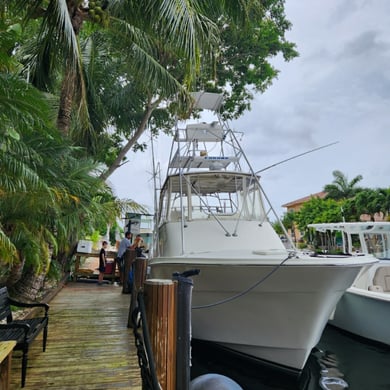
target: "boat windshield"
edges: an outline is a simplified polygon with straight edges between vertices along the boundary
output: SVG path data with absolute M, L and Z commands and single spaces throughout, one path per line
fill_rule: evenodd
M 372 254 L 376 257 L 380 259 L 390 259 L 390 244 L 389 233 L 385 234 L 373 233 L 368 233 L 364 235 L 368 253 Z
M 183 217 L 188 221 L 203 219 L 207 219 L 213 216 L 219 217 L 249 220 L 264 220 L 265 214 L 260 191 L 256 178 L 250 175 L 233 172 L 205 172 L 203 173 L 179 175 L 171 177 L 166 184 L 162 193 L 160 223 L 168 221 L 178 221 Z

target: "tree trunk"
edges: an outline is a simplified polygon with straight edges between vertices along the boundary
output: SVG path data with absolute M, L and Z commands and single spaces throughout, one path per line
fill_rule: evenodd
M 64 137 L 67 137 L 69 134 L 73 102 L 73 98 L 75 89 L 75 83 L 76 77 L 74 71 L 69 64 L 67 64 L 63 81 L 62 83 L 59 108 L 57 120 L 57 125 L 59 130 Z
M 19 255 L 19 262 L 13 264 L 10 270 L 6 275 L 6 280 L 5 285 L 9 288 L 11 288 L 21 279 L 24 266 L 26 260 Z
M 64 138 L 68 136 L 71 122 L 71 117 L 75 93 L 81 88 L 76 84 L 77 80 L 76 74 L 77 65 L 68 60 L 66 61 L 64 78 L 63 79 L 61 89 L 59 109 L 57 119 L 57 126 Z M 88 12 L 82 9 L 79 5 L 77 1 L 72 0 L 68 0 L 67 4 L 69 16 L 72 24 L 73 30 L 76 36 L 78 35 L 82 26 L 84 19 L 88 17 Z
M 23 272 L 20 278 L 17 283 L 13 285 L 11 289 L 12 295 L 21 301 L 30 302 L 36 301 L 42 291 L 47 272 L 47 265 L 49 262 L 44 261 L 39 273 L 38 274 L 33 266 L 26 266 L 23 268 Z
M 108 177 L 115 172 L 116 169 L 120 167 L 123 159 L 131 148 L 137 141 L 144 132 L 147 124 L 154 110 L 158 105 L 162 99 L 159 99 L 152 103 L 151 104 L 150 100 L 141 122 L 133 136 L 129 139 L 125 146 L 122 148 L 117 157 L 107 170 L 100 175 L 101 180 L 107 180 Z
M 42 288 L 46 273 L 44 269 L 40 274 L 36 274 L 34 269 L 31 267 L 27 267 L 29 268 L 24 269 L 22 277 L 17 284 L 13 286 L 12 291 L 12 295 L 16 297 L 20 301 L 32 302 L 36 300 L 40 293 Z

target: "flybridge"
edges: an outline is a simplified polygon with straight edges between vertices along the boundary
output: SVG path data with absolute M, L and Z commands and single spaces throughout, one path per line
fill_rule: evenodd
M 223 170 L 227 168 L 232 163 L 238 163 L 240 154 L 231 147 L 229 152 L 225 151 L 223 143 L 230 129 L 224 130 L 219 122 L 213 122 L 211 123 L 202 123 L 188 124 L 185 129 L 177 129 L 175 139 L 177 145 L 177 149 L 174 155 L 170 160 L 169 169 L 177 169 L 179 168 L 187 170 L 196 169 Z M 219 145 L 217 153 L 214 145 Z M 214 153 L 211 155 L 208 153 Z
M 185 128 L 176 128 L 169 161 L 167 178 L 160 192 L 160 212 L 157 226 L 162 227 L 166 223 L 174 223 L 181 222 L 182 252 L 185 253 L 184 242 L 184 228 L 193 227 L 200 221 L 210 220 L 220 226 L 219 230 L 227 236 L 234 236 L 243 225 L 243 220 L 256 225 L 267 220 L 267 214 L 264 208 L 259 181 L 249 164 L 236 137 L 234 130 L 230 129 L 227 123 L 221 119 L 219 113 L 215 111 L 217 119 L 209 123 L 202 122 L 187 124 Z M 219 109 L 223 99 L 217 94 L 201 94 L 195 98 L 197 108 L 205 108 L 197 105 L 206 97 L 206 108 L 212 107 Z M 227 228 L 226 223 L 231 224 Z
M 238 164 L 242 153 L 239 147 L 234 141 L 231 129 L 224 128 L 219 122 L 215 121 L 210 123 L 203 123 L 188 124 L 185 129 L 176 129 L 174 141 L 176 144 L 177 148 L 174 154 L 170 159 L 169 168 L 171 173 L 175 173 L 174 169 L 183 169 L 187 171 L 195 169 L 208 169 L 213 171 L 224 170 L 232 163 Z M 237 170 L 237 165 L 234 165 L 233 170 Z
M 238 146 L 234 141 L 232 133 L 225 122 L 221 121 L 219 114 L 223 101 L 223 96 L 220 94 L 202 92 L 191 93 L 194 100 L 194 107 L 198 109 L 205 109 L 214 111 L 218 119 L 209 123 L 203 122 L 187 124 L 184 129 L 177 128 L 174 139 L 177 148 L 173 155 L 171 154 L 170 162 L 168 167 L 171 174 L 177 173 L 180 169 L 186 172 L 199 169 L 207 169 L 211 171 L 216 171 L 230 169 L 237 170 L 240 158 L 242 154 Z M 233 167 L 228 166 L 234 163 Z

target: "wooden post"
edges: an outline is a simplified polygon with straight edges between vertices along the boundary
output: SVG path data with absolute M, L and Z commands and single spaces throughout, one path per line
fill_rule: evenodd
M 151 279 L 147 279 L 144 284 L 146 313 L 148 324 L 151 343 L 156 369 L 157 376 L 162 390 L 176 390 L 176 283 L 171 280 Z
M 131 293 L 128 283 L 129 273 L 131 269 L 132 264 L 136 257 L 136 251 L 131 249 L 127 249 L 124 255 L 124 265 L 123 276 L 122 289 L 122 293 Z
M 176 379 L 177 387 L 181 390 L 188 390 L 190 383 L 191 348 L 191 315 L 193 282 L 191 278 L 181 275 L 176 275 L 175 280 L 177 280 L 177 318 L 176 322 L 177 330 L 176 363 L 177 378 Z
M 138 257 L 135 259 L 134 276 L 133 289 L 132 289 L 130 305 L 128 319 L 128 328 L 133 328 L 138 324 L 134 324 L 132 318 L 132 314 L 135 309 L 137 305 L 138 292 L 143 288 L 146 277 L 147 267 L 147 258 Z

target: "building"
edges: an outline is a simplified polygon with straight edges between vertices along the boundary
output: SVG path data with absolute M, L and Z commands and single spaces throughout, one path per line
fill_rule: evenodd
M 303 204 L 307 202 L 311 199 L 314 198 L 318 198 L 323 199 L 326 197 L 327 193 L 323 191 L 316 193 L 290 202 L 283 205 L 281 206 L 287 208 L 287 213 L 292 211 L 295 212 L 299 211 Z M 302 235 L 298 228 L 294 227 L 293 229 L 288 229 L 288 232 L 291 236 L 294 242 L 298 242 L 301 239 Z

